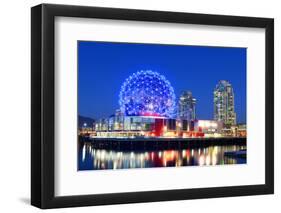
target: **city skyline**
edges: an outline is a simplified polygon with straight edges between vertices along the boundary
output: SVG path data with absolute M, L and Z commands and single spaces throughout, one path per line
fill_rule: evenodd
M 206 120 L 206 118 L 199 118 L 197 117 L 195 108 L 197 99 L 196 98 L 192 96 L 192 91 L 187 90 L 182 92 L 180 96 L 175 100 L 176 105 L 174 111 L 174 116 L 170 116 L 172 119 L 172 117 L 177 118 L 183 118 L 189 120 L 195 120 L 199 119 L 202 120 Z M 234 125 L 238 122 L 236 122 L 236 118 L 235 107 L 232 106 L 232 110 L 234 114 L 232 119 L 233 121 L 234 122 L 228 123 L 228 120 L 219 117 L 222 116 L 217 114 L 217 105 L 216 101 L 217 95 L 214 95 L 214 100 L 213 98 L 214 104 L 214 111 L 213 118 L 208 120 L 222 121 L 226 124 Z M 230 83 L 229 82 L 224 80 L 220 80 L 216 86 L 214 90 L 214 94 L 217 94 L 217 88 L 222 82 L 225 83 L 231 88 L 232 96 L 234 96 L 233 88 L 232 88 Z M 106 117 L 98 118 L 91 118 L 96 120 L 103 119 L 107 119 L 112 116 L 116 114 L 116 112 L 121 111 L 119 112 L 123 111 L 119 108 L 117 108 L 117 109 Z M 128 114 L 123 112 L 125 115 L 129 116 Z M 234 99 L 232 103 L 234 104 Z M 169 116 L 166 117 L 169 118 Z M 223 112 L 226 113 L 228 112 Z
M 175 90 L 177 104 L 183 91 L 190 91 L 196 99 L 196 117 L 200 119 L 213 119 L 214 115 L 213 98 L 213 92 L 217 84 L 221 80 L 227 80 L 232 84 L 235 95 L 235 110 L 237 113 L 237 123 L 246 123 L 246 50 L 242 48 L 206 47 L 165 45 L 145 44 L 132 44 L 101 42 L 80 42 L 78 44 L 79 74 L 79 97 L 79 115 L 90 117 L 94 119 L 106 118 L 115 113 L 116 109 L 119 109 L 118 96 L 122 83 L 128 76 L 123 76 L 123 74 L 135 72 L 139 70 L 131 70 L 130 67 L 137 69 L 138 66 L 146 67 L 141 63 L 137 63 L 137 60 L 130 60 L 126 61 L 126 56 L 134 49 L 138 56 L 146 56 L 140 58 L 149 67 L 158 67 L 157 71 L 167 77 Z M 179 51 L 179 59 L 176 60 L 178 63 L 183 56 L 193 56 L 188 64 L 191 71 L 186 71 L 187 68 L 177 65 L 172 62 L 167 63 L 163 59 L 169 57 L 174 51 Z M 199 57 L 204 62 L 209 62 L 203 66 L 205 71 L 200 75 L 194 66 L 194 54 L 198 63 Z M 147 57 L 146 53 L 150 56 L 156 52 L 160 55 L 154 57 L 161 64 L 152 63 Z M 225 66 L 217 65 L 218 57 L 224 55 L 222 63 Z M 114 59 L 110 67 L 104 60 L 108 58 Z M 225 67 L 229 67 L 228 70 L 236 68 L 233 72 L 229 72 L 224 73 Z M 211 74 L 206 71 L 207 67 L 212 70 Z M 185 71 L 186 78 L 181 79 Z M 130 65 L 125 69 L 126 62 Z M 220 74 L 220 76 L 213 77 L 212 75 Z M 197 70 L 203 70 L 202 65 Z M 235 85 L 241 85 L 236 90 Z M 197 84 L 193 79 L 198 79 Z M 150 52 L 145 52 L 149 48 Z M 211 61 L 210 57 L 215 59 Z M 117 76 L 115 72 L 120 73 Z M 228 77 L 228 79 L 219 77 Z M 93 79 L 92 83 L 88 81 Z M 230 57 L 234 57 L 231 61 Z M 101 83 L 106 84 L 101 86 Z M 166 63 L 167 66 L 162 65 Z

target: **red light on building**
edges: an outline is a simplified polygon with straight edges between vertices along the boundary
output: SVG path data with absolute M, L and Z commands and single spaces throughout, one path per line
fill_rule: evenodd
M 155 119 L 155 136 L 161 136 L 163 135 L 164 123 L 164 119 L 157 119 L 159 118 Z
M 157 117 L 161 115 L 160 114 L 152 112 L 144 112 L 139 114 L 142 116 L 149 116 L 147 117 L 153 116 Z
M 202 132 L 195 132 L 195 137 L 204 137 L 204 133 Z

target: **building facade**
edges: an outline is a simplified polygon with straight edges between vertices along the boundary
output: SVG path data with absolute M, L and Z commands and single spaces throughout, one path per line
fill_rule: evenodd
M 184 120 L 195 120 L 196 118 L 196 99 L 192 96 L 192 92 L 188 91 L 183 91 L 179 99 L 178 106 L 178 118 Z
M 222 80 L 216 85 L 214 92 L 214 120 L 224 122 L 222 123 L 226 126 L 232 126 L 236 124 L 236 115 L 234 105 L 234 93 L 233 89 L 231 85 L 228 81 Z
M 160 137 L 181 137 L 185 135 L 191 131 L 193 131 L 194 121 L 182 120 L 173 118 L 169 118 L 152 116 L 125 116 L 121 114 L 117 113 L 113 115 L 106 119 L 101 119 L 96 123 L 95 128 L 95 133 L 97 133 L 92 136 L 103 137 L 149 137 L 153 136 Z
M 207 120 L 196 120 L 194 123 L 194 131 L 199 132 L 203 132 L 204 134 L 208 134 L 221 133 L 221 132 L 223 128 L 223 123 L 221 121 Z

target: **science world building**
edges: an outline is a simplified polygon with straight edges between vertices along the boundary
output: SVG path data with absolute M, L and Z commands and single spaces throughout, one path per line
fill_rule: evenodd
M 204 132 L 218 132 L 221 125 L 217 124 L 214 120 L 208 127 L 209 122 L 204 122 L 205 126 L 202 128 L 198 126 L 198 120 L 195 120 L 195 105 L 196 99 L 192 97 L 191 92 L 184 92 L 177 102 L 174 89 L 169 81 L 162 75 L 157 72 L 148 70 L 134 73 L 125 80 L 121 87 L 119 95 L 119 107 L 113 115 L 108 118 L 97 121 L 94 127 L 97 137 L 199 137 L 204 136 Z
M 129 76 L 122 85 L 119 97 L 119 103 L 121 111 L 127 116 L 156 116 L 168 118 L 172 118 L 174 116 L 176 103 L 174 90 L 169 81 L 162 75 L 156 72 L 150 71 L 140 71 Z

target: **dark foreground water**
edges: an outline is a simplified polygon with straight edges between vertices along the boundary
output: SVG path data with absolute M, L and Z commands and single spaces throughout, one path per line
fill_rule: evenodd
M 246 156 L 239 156 L 227 155 L 229 152 L 245 150 L 246 146 L 237 145 L 221 146 L 212 146 L 201 148 L 176 149 L 156 151 L 122 151 L 99 149 L 94 149 L 91 143 L 84 143 L 79 145 L 78 158 L 78 170 L 90 170 L 113 169 L 143 168 L 160 167 L 169 167 L 192 166 L 209 166 L 214 165 L 237 164 L 246 164 Z

